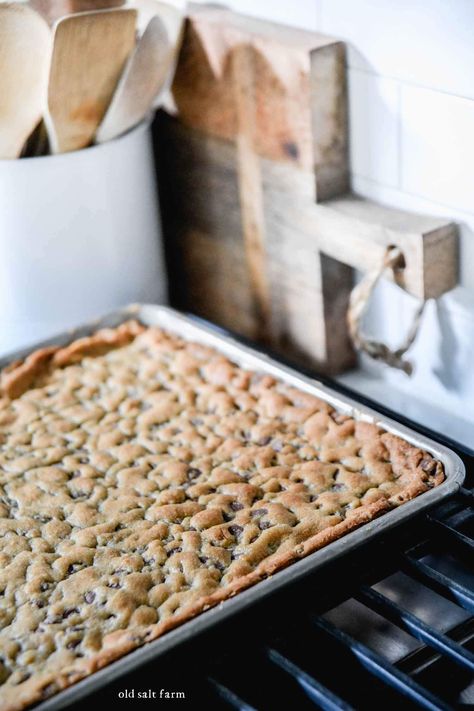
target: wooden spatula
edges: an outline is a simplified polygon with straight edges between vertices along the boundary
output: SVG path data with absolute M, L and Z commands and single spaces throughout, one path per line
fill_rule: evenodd
M 55 27 L 54 42 L 48 93 L 48 111 L 45 117 L 52 152 L 56 153 L 77 150 L 90 144 L 109 105 L 128 58 L 134 46 L 135 38 L 136 10 L 124 9 L 77 14 L 61 19 Z
M 51 55 L 51 34 L 47 23 L 31 9 L 20 4 L 0 4 L 0 158 L 5 159 L 15 158 L 19 156 L 28 137 L 40 120 L 46 103 L 48 74 Z
M 166 82 L 174 52 L 164 25 L 159 17 L 155 16 L 151 20 L 130 58 L 127 66 L 118 85 L 111 103 L 96 136 L 96 142 L 101 143 L 120 135 L 140 122 L 151 109 L 155 98 Z
M 44 17 L 45 20 L 51 25 L 61 18 L 71 14 L 120 7 L 125 4 L 125 0 L 29 0 L 29 5 Z
M 147 26 L 151 18 L 158 15 L 165 27 L 168 34 L 168 38 L 173 48 L 173 53 L 169 59 L 169 67 L 165 81 L 153 103 L 153 108 L 157 108 L 168 103 L 171 109 L 174 105 L 169 91 L 174 75 L 183 38 L 187 4 L 186 0 L 169 0 L 165 1 L 157 0 L 129 0 L 131 7 L 136 7 L 138 14 L 137 24 L 140 32 Z

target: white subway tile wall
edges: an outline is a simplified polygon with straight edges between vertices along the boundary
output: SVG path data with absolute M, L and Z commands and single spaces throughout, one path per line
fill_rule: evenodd
M 428 308 L 413 354 L 416 370 L 412 378 L 361 361 L 361 369 L 383 385 L 373 385 L 389 401 L 390 385 L 395 385 L 399 392 L 413 393 L 433 404 L 433 414 L 437 405 L 452 413 L 453 422 L 464 419 L 472 446 L 474 430 L 474 26 L 474 0 L 293 0 L 228 0 L 226 4 L 241 12 L 322 32 L 346 40 L 348 47 L 352 189 L 362 195 L 394 207 L 451 218 L 460 224 L 461 240 L 460 265 L 460 287 Z M 372 311 L 367 330 L 386 336 L 395 344 L 403 339 L 414 305 L 413 300 L 388 283 L 378 291 L 379 304 Z M 449 417 L 438 415 L 437 422 L 449 422 Z
M 474 21 L 474 2 L 470 0 L 316 0 L 319 6 L 319 30 L 332 35 L 337 35 L 349 43 L 349 64 L 354 67 L 447 93 L 474 99 L 474 45 L 473 41 Z M 300 0 L 292 5 L 311 5 L 314 0 Z
M 352 169 L 356 174 L 392 187 L 397 187 L 399 183 L 400 168 L 399 133 L 399 98 L 400 90 L 399 83 L 389 78 L 377 77 L 360 70 L 351 68 L 348 73 L 349 103 L 351 133 L 350 140 L 350 154 Z
M 456 97 L 431 90 L 401 85 L 401 136 L 400 157 L 402 168 L 401 189 L 412 194 L 417 194 L 444 205 L 464 211 L 474 210 L 474 100 Z

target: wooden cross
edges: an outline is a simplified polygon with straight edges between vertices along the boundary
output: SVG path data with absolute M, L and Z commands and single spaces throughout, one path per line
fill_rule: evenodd
M 349 192 L 348 121 L 344 44 L 331 38 L 246 17 L 218 8 L 192 5 L 173 89 L 177 116 L 161 115 L 156 133 L 165 242 L 171 271 L 171 299 L 174 304 L 269 345 L 287 355 L 331 373 L 339 372 L 355 364 L 346 322 L 348 299 L 353 283 L 353 268 L 364 271 L 378 267 L 389 244 L 401 248 L 406 265 L 397 283 L 419 299 L 439 296 L 457 284 L 457 236 L 455 226 L 441 219 L 405 213 L 354 196 Z

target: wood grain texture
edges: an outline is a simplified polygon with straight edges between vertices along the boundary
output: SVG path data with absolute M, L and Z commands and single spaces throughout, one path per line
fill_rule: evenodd
M 48 24 L 35 12 L 26 6 L 19 4 L 0 3 L 0 159 L 13 159 L 19 156 L 26 141 L 40 121 L 46 103 L 48 75 L 51 56 L 52 39 Z
M 323 35 L 286 27 L 244 16 L 222 9 L 191 5 L 191 9 L 183 46 L 172 91 L 183 124 L 213 136 L 234 141 L 238 133 L 237 106 L 234 100 L 233 85 L 233 56 L 244 44 L 253 54 L 253 71 L 255 79 L 255 148 L 258 155 L 312 169 L 316 160 L 320 166 L 330 150 L 334 161 L 340 165 L 342 176 L 339 180 L 347 180 L 347 159 L 344 52 L 343 44 Z M 313 134 L 313 121 L 326 115 L 325 129 Z M 316 91 L 311 79 L 313 70 L 318 74 Z M 335 97 L 328 114 L 327 96 Z M 331 86 L 324 88 L 320 85 L 327 80 Z M 320 137 L 322 142 L 316 145 Z
M 76 150 L 90 145 L 111 100 L 128 58 L 135 44 L 136 11 L 131 9 L 113 10 L 72 15 L 59 21 L 55 29 L 48 96 L 48 114 L 45 118 L 48 129 L 52 149 L 54 153 Z
M 101 143 L 111 139 L 127 131 L 139 123 L 151 110 L 156 98 L 166 82 L 170 73 L 174 56 L 174 48 L 169 39 L 165 26 L 159 16 L 153 16 L 139 40 L 127 63 L 126 67 L 119 81 L 111 102 L 96 135 L 96 142 Z
M 178 116 L 160 115 L 156 133 L 165 242 L 172 279 L 172 303 L 261 342 L 288 357 L 332 374 L 350 368 L 356 361 L 345 320 L 353 281 L 353 269 L 370 270 L 381 263 L 388 245 L 398 245 L 405 256 L 406 268 L 395 275 L 400 286 L 421 299 L 438 296 L 454 286 L 457 278 L 456 227 L 444 220 L 413 215 L 358 198 L 349 192 L 347 117 L 344 46 L 333 39 L 244 17 L 223 9 L 192 7 L 173 88 Z
M 310 171 L 303 182 L 301 170 L 290 169 L 295 178 L 295 192 L 288 194 L 286 182 L 279 175 L 289 176 L 278 161 L 260 160 L 262 198 L 267 238 L 265 242 L 265 272 L 268 280 L 270 311 L 268 325 L 264 330 L 255 310 L 254 289 L 244 243 L 244 216 L 241 206 L 238 170 L 238 148 L 236 143 L 200 133 L 182 125 L 177 119 L 160 113 L 156 133 L 163 228 L 171 281 L 171 301 L 178 307 L 198 314 L 246 336 L 263 342 L 299 362 L 315 365 L 328 372 L 337 372 L 353 364 L 354 354 L 349 345 L 344 315 L 351 286 L 350 268 L 320 253 L 315 235 L 293 227 L 293 210 L 297 213 L 302 203 L 296 196 L 305 181 L 306 198 L 303 204 L 312 206 L 315 185 Z M 295 198 L 295 206 L 290 210 L 289 203 Z
M 259 157 L 257 153 L 256 127 L 257 123 L 256 87 L 257 77 L 255 63 L 255 55 L 250 46 L 242 45 L 235 48 L 232 57 L 232 79 L 236 112 L 236 125 L 237 169 L 242 220 L 242 233 L 252 291 L 254 310 L 260 335 L 265 338 L 268 329 L 271 310 L 266 268 L 265 239 L 265 221 L 263 207 L 262 182 Z

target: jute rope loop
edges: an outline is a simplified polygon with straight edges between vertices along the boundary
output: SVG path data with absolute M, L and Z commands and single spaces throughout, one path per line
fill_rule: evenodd
M 374 289 L 379 280 L 387 269 L 391 269 L 395 273 L 404 268 L 404 259 L 401 250 L 397 247 L 388 247 L 380 266 L 367 274 L 363 278 L 353 289 L 350 296 L 347 319 L 350 336 L 354 346 L 358 351 L 366 353 L 370 357 L 375 360 L 381 361 L 390 366 L 404 371 L 407 375 L 411 375 L 413 371 L 413 363 L 403 358 L 415 340 L 418 333 L 426 301 L 421 303 L 415 314 L 413 322 L 405 340 L 399 348 L 393 350 L 383 343 L 369 338 L 362 331 L 362 321 L 368 307 Z

